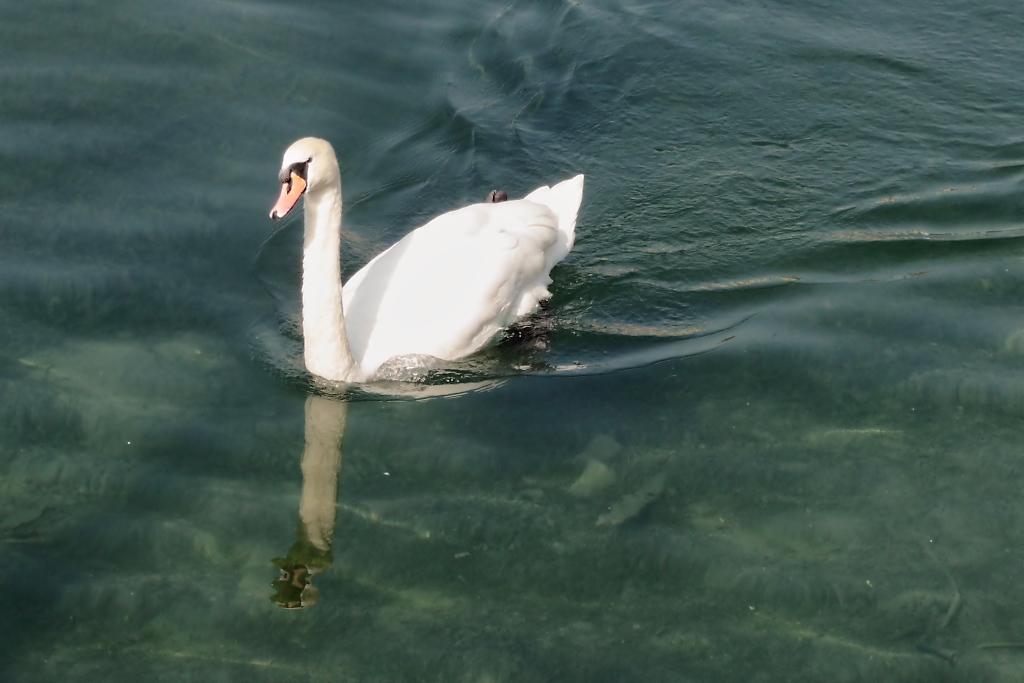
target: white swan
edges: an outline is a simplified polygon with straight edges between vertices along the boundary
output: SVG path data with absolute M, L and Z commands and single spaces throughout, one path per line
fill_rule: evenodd
M 583 175 L 533 191 L 525 199 L 472 205 L 442 215 L 410 233 L 364 266 L 342 288 L 340 254 L 342 202 L 340 173 L 335 153 L 328 141 L 304 137 L 286 150 L 280 174 L 281 196 L 269 215 L 280 220 L 305 196 L 302 314 L 306 368 L 313 374 L 333 381 L 358 382 L 370 381 L 385 362 L 397 357 L 428 356 L 451 361 L 477 351 L 515 320 L 536 310 L 541 300 L 548 298 L 549 270 L 567 255 L 573 245 L 576 216 L 582 199 Z

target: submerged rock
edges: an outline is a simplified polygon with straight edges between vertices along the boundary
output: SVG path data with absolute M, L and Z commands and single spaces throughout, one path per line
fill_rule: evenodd
M 616 476 L 612 469 L 598 460 L 589 460 L 583 471 L 580 475 L 568 489 L 569 494 L 578 498 L 591 498 L 605 490 L 615 482 Z
M 666 477 L 664 473 L 659 473 L 650 479 L 638 490 L 621 498 L 610 507 L 608 511 L 600 516 L 597 520 L 596 525 L 620 525 L 634 518 L 661 496 L 664 491 Z
M 612 437 L 605 434 L 598 434 L 593 437 L 585 448 L 577 456 L 578 459 L 585 460 L 594 460 L 606 462 L 616 457 L 622 449 L 622 446 Z
M 1016 355 L 1024 355 L 1024 330 L 1017 330 L 1011 334 L 1004 340 L 1003 349 L 1005 353 Z

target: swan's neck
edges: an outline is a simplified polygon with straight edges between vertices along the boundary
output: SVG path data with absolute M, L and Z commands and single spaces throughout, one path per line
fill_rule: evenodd
M 342 297 L 340 250 L 342 203 L 340 182 L 334 186 L 306 196 L 304 203 L 305 221 L 302 296 L 302 313 L 305 361 L 307 369 L 313 374 L 329 380 L 352 382 L 363 380 L 361 369 L 352 357 L 345 328 Z

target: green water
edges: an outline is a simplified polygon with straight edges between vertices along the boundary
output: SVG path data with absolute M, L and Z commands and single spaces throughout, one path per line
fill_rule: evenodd
M 0 679 L 12 681 L 1017 681 L 1024 677 L 1024 572 L 1021 433 L 1024 410 L 1024 80 L 1024 11 L 1014 3 L 656 2 L 232 2 L 7 2 L 0 14 L 0 331 Z M 588 177 L 574 251 L 554 272 L 553 299 L 532 337 L 487 349 L 462 372 L 431 380 L 420 392 L 455 393 L 431 400 L 384 400 L 378 390 L 321 397 L 302 373 L 296 338 L 302 225 L 269 223 L 283 148 L 305 134 L 330 138 L 342 159 L 348 273 L 429 217 L 505 189 L 512 197 L 580 172 Z

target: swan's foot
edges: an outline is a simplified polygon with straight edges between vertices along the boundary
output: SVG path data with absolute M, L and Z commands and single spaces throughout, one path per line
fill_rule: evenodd
M 508 200 L 509 198 L 508 194 L 504 191 L 496 190 L 492 190 L 489 195 L 487 201 L 489 203 L 498 203 L 503 202 Z

